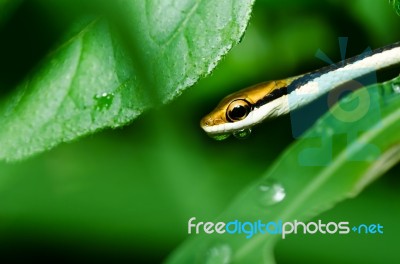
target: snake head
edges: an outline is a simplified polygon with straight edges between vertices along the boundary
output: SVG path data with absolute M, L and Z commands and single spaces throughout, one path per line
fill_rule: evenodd
M 229 95 L 221 100 L 214 110 L 200 120 L 200 125 L 206 133 L 213 137 L 221 135 L 225 138 L 232 133 L 248 129 L 258 122 L 253 122 L 254 110 L 261 105 L 264 100 L 275 91 L 287 85 L 287 81 L 269 81 L 252 86 Z

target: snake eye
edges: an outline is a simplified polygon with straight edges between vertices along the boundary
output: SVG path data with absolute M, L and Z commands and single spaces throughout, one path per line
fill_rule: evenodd
M 238 121 L 242 120 L 247 117 L 247 116 L 250 112 L 251 108 L 249 103 L 245 100 L 239 99 L 234 101 L 228 106 L 226 114 L 228 120 L 232 122 Z

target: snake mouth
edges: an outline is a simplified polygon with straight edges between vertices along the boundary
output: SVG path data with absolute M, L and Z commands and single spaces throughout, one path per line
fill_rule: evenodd
M 210 128 L 214 126 L 217 126 L 222 125 L 226 123 L 225 120 L 224 120 L 220 118 L 214 118 L 209 116 L 205 116 L 205 117 L 201 119 L 200 124 L 201 127 L 205 130 L 207 129 L 205 128 Z
M 225 129 L 226 125 L 224 123 L 216 125 L 214 124 L 214 120 L 209 118 L 203 118 L 200 123 L 200 127 L 206 132 L 208 136 L 213 137 L 218 137 L 229 134 L 229 135 L 233 132 L 227 131 L 225 131 Z
M 239 139 L 243 139 L 248 137 L 251 133 L 251 129 L 253 125 L 249 125 L 243 126 L 243 127 L 236 123 L 224 123 L 216 125 L 213 125 L 214 123 L 212 119 L 207 118 L 203 120 L 201 120 L 201 125 L 202 129 L 206 132 L 208 136 L 216 140 L 220 141 L 228 138 L 232 135 L 237 138 Z
M 240 139 L 244 139 L 248 137 L 251 133 L 252 132 L 251 128 L 244 128 L 246 129 L 237 130 L 233 132 L 221 132 L 211 133 L 206 131 L 208 136 L 216 140 L 220 141 L 228 138 L 232 135 L 237 138 Z
M 213 124 L 213 122 L 211 118 L 207 116 L 203 118 L 202 118 L 200 122 L 200 127 L 204 129 L 206 127 L 211 127 Z

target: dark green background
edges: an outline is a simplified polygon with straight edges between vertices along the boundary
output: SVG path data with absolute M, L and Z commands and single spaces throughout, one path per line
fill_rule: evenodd
M 199 219 L 213 220 L 245 185 L 261 176 L 286 147 L 293 142 L 289 115 L 267 122 L 256 128 L 249 139 L 242 141 L 231 139 L 221 142 L 210 139 L 199 127 L 199 119 L 214 107 L 223 96 L 251 84 L 265 80 L 284 78 L 306 72 L 327 65 L 313 55 L 321 48 L 334 62 L 340 60 L 338 37 L 349 37 L 347 57 L 359 54 L 368 47 L 375 48 L 400 40 L 399 29 L 400 21 L 387 1 L 364 0 L 334 1 L 258 0 L 255 5 L 252 19 L 242 43 L 235 47 L 212 74 L 187 91 L 172 103 L 146 113 L 127 127 L 102 132 L 69 144 L 63 144 L 48 152 L 14 164 L 0 163 L 0 258 L 68 260 L 85 259 L 103 261 L 131 261 L 160 262 L 187 237 L 187 220 L 194 215 Z M 378 223 L 384 225 L 384 235 L 292 236 L 278 244 L 276 251 L 277 263 L 388 263 L 400 259 L 397 253 L 400 230 L 398 224 L 400 217 L 399 169 L 398 165 L 356 198 L 344 202 L 317 218 L 327 221 L 348 221 L 355 224 Z M 68 15 L 62 14 L 44 1 L 25 1 L 8 20 L 0 21 L 0 81 L 1 97 L 5 95 L 31 71 L 44 55 L 48 53 L 81 10 L 71 9 Z

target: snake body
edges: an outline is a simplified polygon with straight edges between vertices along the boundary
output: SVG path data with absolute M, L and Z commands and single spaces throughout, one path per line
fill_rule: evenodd
M 229 95 L 221 100 L 215 109 L 201 120 L 200 124 L 203 130 L 208 134 L 219 139 L 225 138 L 229 135 L 245 131 L 267 119 L 289 113 L 291 111 L 308 104 L 337 87 L 357 78 L 361 77 L 376 71 L 387 68 L 400 63 L 400 42 L 398 42 L 345 60 L 334 65 L 328 66 L 306 74 L 281 80 L 264 82 L 244 89 Z

